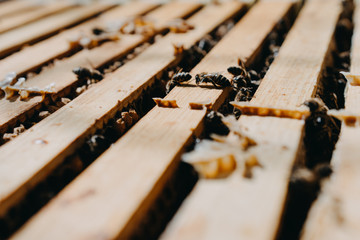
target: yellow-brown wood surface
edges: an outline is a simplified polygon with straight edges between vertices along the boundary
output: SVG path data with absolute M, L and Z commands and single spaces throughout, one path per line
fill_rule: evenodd
M 8 233 L 1 232 L 8 229 L 12 239 L 128 239 L 136 233 L 143 234 L 159 222 L 167 225 L 160 239 L 276 239 L 282 234 L 284 218 L 290 209 L 287 203 L 290 198 L 289 183 L 296 163 L 303 164 L 306 160 L 304 156 L 304 120 L 265 116 L 241 116 L 236 123 L 241 133 L 257 143 L 244 151 L 244 156 L 254 155 L 261 165 L 253 168 L 251 177 L 245 177 L 242 162 L 237 158 L 237 166 L 231 174 L 214 179 L 200 178 L 177 210 L 170 205 L 179 203 L 166 202 L 167 209 L 158 209 L 174 181 L 187 181 L 186 176 L 178 173 L 186 163 L 180 163 L 182 155 L 194 141 L 204 133 L 204 120 L 209 109 L 196 110 L 189 107 L 189 103 L 199 102 L 210 103 L 212 110 L 219 111 L 234 93 L 235 87 L 216 88 L 210 83 L 196 84 L 195 75 L 201 73 L 219 73 L 229 79 L 234 79 L 226 68 L 238 65 L 238 59 L 242 59 L 247 67 L 262 68 L 273 54 L 275 58 L 266 73 L 249 104 L 297 111 L 306 109 L 303 103 L 316 95 L 319 87 L 326 92 L 324 69 L 336 68 L 337 61 L 335 36 L 347 5 L 339 0 L 266 0 L 243 2 L 229 0 L 206 3 L 183 1 L 154 2 L 134 1 L 118 4 L 98 1 L 90 4 L 74 5 L 61 1 L 38 6 L 33 1 L 15 0 L 0 3 L 0 83 L 9 72 L 16 72 L 18 77 L 26 76 L 25 86 L 42 89 L 54 83 L 53 93 L 21 99 L 18 94 L 7 99 L 4 88 L 0 89 L 0 133 L 2 137 L 0 148 L 0 239 Z M 360 184 L 357 141 L 360 137 L 360 128 L 343 125 L 332 159 L 333 175 L 322 183 L 318 198 L 312 205 L 302 231 L 301 239 L 359 239 L 360 210 L 355 207 L 360 200 L 356 187 Z M 351 74 L 360 74 L 360 4 L 356 1 L 351 52 Z M 70 43 L 71 39 L 82 36 L 100 37 L 95 28 L 114 34 L 119 37 L 89 48 Z M 359 116 L 360 87 L 348 84 L 345 96 L 345 110 Z M 192 77 L 188 82 L 176 85 L 169 93 L 165 93 L 165 80 L 181 67 L 188 68 Z M 109 133 L 109 129 L 114 129 L 127 111 L 133 108 L 139 112 L 138 119 L 121 132 Z M 104 78 L 91 84 L 72 71 L 77 67 L 100 70 Z M 69 182 L 56 174 L 75 158 L 81 165 Z M 176 101 L 178 107 L 170 108 L 156 106 L 151 109 L 143 99 L 163 95 L 165 101 Z M 107 143 L 93 151 L 84 153 L 96 135 Z M 268 55 L 276 34 L 285 38 L 278 51 Z M 49 202 L 45 201 L 25 209 L 33 201 L 51 193 L 57 194 Z M 148 24 L 152 30 L 147 34 L 135 33 L 136 28 Z M 61 188 L 56 190 L 47 180 L 59 177 Z M 190 27 L 182 33 L 173 32 L 177 23 Z M 107 27 L 128 23 L 113 33 Z M 283 23 L 289 25 L 288 33 L 283 36 L 281 27 Z M 126 27 L 130 28 L 134 23 L 134 33 L 122 32 Z M 175 209 L 175 216 L 163 223 L 158 219 L 170 217 Z M 25 131 L 12 134 L 18 131 L 20 123 L 25 125 Z M 176 53 L 176 46 L 181 46 L 181 53 Z M 206 49 L 206 44 L 213 45 L 210 51 Z M 183 190 L 176 184 L 177 193 Z M 51 189 L 42 189 L 45 183 Z
M 244 178 L 242 173 L 244 169 L 240 168 L 227 178 L 212 180 L 201 179 L 187 198 L 170 224 L 164 234 L 163 239 L 189 239 L 219 239 L 223 233 L 229 239 L 255 239 L 272 239 L 276 238 L 287 196 L 288 184 L 293 165 L 297 159 L 302 139 L 302 131 L 305 121 L 270 117 L 252 117 L 241 116 L 238 122 L 245 135 L 255 140 L 257 145 L 248 150 L 250 154 L 254 154 L 263 167 L 252 170 L 254 175 L 251 179 Z M 304 98 L 304 95 L 313 96 L 315 85 L 308 86 L 307 82 L 316 82 L 320 72 L 341 9 L 338 1 L 328 1 L 326 14 L 313 14 L 324 2 L 315 0 L 307 3 L 301 11 L 281 48 L 277 57 L 264 78 L 265 84 L 261 83 L 257 93 L 251 102 L 257 103 L 263 98 L 262 104 L 293 108 L 297 107 L 297 103 L 293 103 L 294 99 Z M 290 79 L 300 89 L 304 89 L 304 92 L 295 92 L 290 88 L 283 87 L 283 79 Z M 277 95 L 271 93 L 281 88 L 281 97 L 287 99 L 279 103 L 276 99 Z M 297 61 L 293 62 L 292 59 L 301 59 L 301 64 L 306 66 L 307 72 L 299 70 Z M 302 37 L 309 34 L 316 40 L 312 41 L 302 41 Z M 315 20 L 319 24 L 309 24 Z
M 324 183 L 318 198 L 313 205 L 310 211 L 304 227 L 302 239 L 360 239 L 360 233 L 359 228 L 360 224 L 360 208 L 357 207 L 360 200 L 359 188 L 360 180 L 359 174 L 360 168 L 359 158 L 360 154 L 359 148 L 360 132 L 360 127 L 353 127 L 342 124 L 340 135 L 331 162 L 334 171 L 329 180 Z M 354 32 L 352 40 L 351 55 L 351 63 L 350 72 L 354 74 L 360 74 L 360 6 L 358 0 L 355 10 L 354 17 Z M 345 110 L 355 114 L 360 114 L 360 107 L 359 103 L 360 97 L 360 86 L 353 86 L 348 84 L 345 96 Z
M 184 34 L 171 34 L 158 41 L 133 60 L 129 62 L 96 85 L 54 114 L 37 125 L 37 131 L 36 127 L 14 140 L 2 146 L 1 150 L 9 150 L 7 156 L 12 156 L 20 161 L 25 160 L 27 167 L 28 174 L 24 174 L 22 170 L 15 175 L 9 176 L 14 179 L 3 180 L 2 183 L 17 182 L 21 185 L 15 184 L 11 186 L 7 184 L 0 188 L 3 192 L 1 199 L 5 201 L 0 205 L 5 209 L 7 204 L 5 202 L 11 203 L 24 193 L 27 188 L 32 185 L 33 179 L 36 182 L 50 171 L 53 167 L 57 165 L 82 142 L 84 137 L 102 126 L 103 121 L 110 118 L 119 109 L 140 95 L 143 89 L 150 85 L 153 80 L 154 76 L 174 62 L 178 60 L 178 56 L 174 56 L 172 43 L 176 40 L 181 40 L 185 47 L 188 48 L 212 30 L 222 22 L 237 12 L 238 12 L 242 5 L 238 3 L 229 3 L 224 5 L 219 9 L 213 5 L 205 8 L 188 20 L 190 24 L 195 26 L 194 30 Z M 32 159 L 19 157 L 13 155 L 12 144 L 23 146 L 24 143 L 28 143 L 27 150 L 33 151 Z M 15 162 L 6 157 L 1 163 L 9 170 L 11 166 L 15 167 Z M 44 139 L 49 144 L 41 145 L 36 145 L 31 139 L 35 137 Z M 16 193 L 11 198 L 5 197 L 11 192 Z M 66 133 L 63 138 L 59 137 L 59 133 L 64 133 Z M 136 71 L 140 65 L 142 66 L 142 71 Z M 98 100 L 93 102 L 94 97 Z M 215 12 L 219 13 L 214 17 Z M 168 12 L 171 17 L 172 12 Z M 214 16 L 210 19 L 209 20 L 209 16 Z M 29 179 L 30 181 L 24 185 Z

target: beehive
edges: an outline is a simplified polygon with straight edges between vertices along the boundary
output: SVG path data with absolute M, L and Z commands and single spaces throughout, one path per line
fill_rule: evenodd
M 0 74 L 1 80 L 0 119 L 0 238 L 29 239 L 347 239 L 358 239 L 360 234 L 357 186 L 358 182 L 357 141 L 360 136 L 357 100 L 360 95 L 356 81 L 347 83 L 342 71 L 357 76 L 360 56 L 360 8 L 357 1 L 323 0 L 292 1 L 288 0 L 232 1 L 216 1 L 207 3 L 179 1 L 155 3 L 135 1 L 120 4 L 95 2 L 87 5 L 75 5 L 63 2 L 55 2 L 45 5 L 34 5 L 30 1 L 17 0 L 0 2 Z M 193 77 L 179 82 L 174 75 L 188 72 Z

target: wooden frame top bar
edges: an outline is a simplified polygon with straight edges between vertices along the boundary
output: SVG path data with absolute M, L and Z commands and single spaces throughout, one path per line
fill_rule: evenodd
M 74 8 L 70 10 L 50 16 L 32 23 L 26 25 L 22 27 L 17 28 L 7 32 L 0 35 L 0 57 L 7 55 L 19 49 L 26 44 L 33 43 L 40 39 L 50 35 L 59 31 L 65 28 L 75 24 L 111 7 L 110 5 L 96 3 L 88 6 L 83 6 Z
M 323 182 L 321 191 L 318 198 L 313 204 L 309 212 L 303 229 L 302 240 L 313 239 L 360 239 L 360 211 L 358 204 L 360 201 L 359 187 L 360 183 L 360 164 L 359 160 L 360 152 L 359 148 L 360 134 L 360 127 L 353 127 L 342 124 L 341 130 L 331 162 L 333 168 L 333 172 L 329 180 Z M 353 18 L 354 24 L 354 29 L 351 50 L 351 61 L 350 72 L 353 74 L 360 74 L 360 5 L 359 1 L 355 1 L 356 5 Z M 355 114 L 360 114 L 360 86 L 353 86 L 348 84 L 345 96 L 345 110 Z
M 188 23 L 194 25 L 194 29 L 185 34 L 171 34 L 160 41 L 156 43 L 136 58 L 119 69 L 118 73 L 114 73 L 113 79 L 123 83 L 121 85 L 113 86 L 114 89 L 101 102 L 98 97 L 96 101 L 104 107 L 105 99 L 110 98 L 122 100 L 119 104 L 125 104 L 144 87 L 149 84 L 149 76 L 151 78 L 177 60 L 173 53 L 173 48 L 172 44 L 175 40 L 182 43 L 187 48 L 199 40 L 205 35 L 210 32 L 217 26 L 242 9 L 244 5 L 237 2 L 231 2 L 218 5 L 211 5 L 207 6 L 192 17 L 188 19 Z M 85 178 L 85 182 L 82 180 L 73 186 L 69 186 L 69 191 L 64 191 L 62 196 L 59 202 L 63 202 L 62 198 L 66 199 L 76 197 L 73 191 L 79 187 L 82 188 L 89 184 L 96 189 L 97 194 L 93 195 L 84 202 L 81 203 L 82 206 L 76 214 L 76 218 L 80 218 L 85 217 L 81 212 L 105 197 L 109 200 L 104 208 L 99 212 L 95 209 L 90 209 L 91 213 L 99 216 L 93 221 L 85 221 L 83 225 L 75 231 L 67 232 L 66 237 L 72 239 L 85 238 L 96 235 L 101 232 L 110 238 L 120 237 L 126 239 L 133 230 L 140 216 L 133 213 L 138 203 L 142 198 L 135 199 L 132 201 L 125 201 L 129 197 L 117 191 L 109 191 L 109 188 L 102 188 L 110 182 L 117 182 L 112 176 L 120 176 L 127 180 L 118 183 L 124 184 L 129 183 L 129 184 L 138 183 L 146 188 L 148 187 L 152 188 L 152 179 L 144 184 L 136 180 L 132 174 L 127 170 L 129 166 L 136 163 L 126 155 L 136 153 L 129 148 L 128 151 L 123 153 L 125 162 L 114 161 L 124 166 L 119 168 L 114 166 L 111 168 L 117 171 L 107 172 L 106 177 L 100 178 L 96 186 L 86 180 L 89 175 L 98 174 L 102 171 L 102 167 L 110 167 L 105 159 L 97 159 L 88 169 L 82 178 Z M 40 238 L 53 238 L 49 235 L 42 235 L 35 229 L 44 222 L 39 214 L 39 219 L 23 229 L 15 238 L 21 238 L 28 235 L 28 231 Z M 61 225 L 56 224 L 49 226 L 54 229 L 46 233 L 60 238 L 64 231 L 57 227 Z M 76 208 L 80 202 L 71 201 L 71 204 L 67 205 L 67 213 L 63 212 L 63 218 L 57 218 L 59 222 L 63 221 L 72 208 Z M 149 137 L 163 126 L 156 124 L 152 124 L 152 127 L 147 129 L 148 137 Z M 181 122 L 186 118 L 184 122 L 188 122 L 190 116 L 179 117 L 176 113 L 171 121 Z M 49 212 L 44 212 L 45 216 L 49 216 L 58 211 L 58 204 L 56 203 Z M 105 89 L 105 84 L 108 85 L 107 90 L 112 84 L 100 82 L 98 95 Z M 131 145 L 139 141 L 146 141 L 146 139 L 142 139 L 143 133 L 136 139 L 130 140 Z M 114 206 L 118 206 L 121 202 L 126 202 L 127 206 L 122 206 L 119 211 L 114 211 Z M 142 63 L 142 69 L 134 74 L 134 69 L 138 68 L 138 63 Z M 151 156 L 160 156 L 168 153 L 163 153 L 156 151 Z M 119 86 L 123 93 L 113 93 Z M 154 145 L 142 146 L 148 150 Z M 141 169 L 146 169 L 145 165 L 139 165 Z M 148 161 L 146 165 L 153 165 L 151 161 Z M 176 124 L 171 124 L 172 127 L 177 129 Z M 130 184 L 126 189 L 131 190 Z M 164 111 L 165 116 L 169 113 Z M 79 99 L 77 105 L 81 104 Z M 104 191 L 103 193 L 97 191 L 99 190 Z M 191 134 L 191 132 L 182 134 Z M 77 222 L 75 218 L 71 218 Z M 201 111 L 196 113 L 201 114 Z M 178 143 L 182 144 L 180 140 Z
M 114 116 L 115 112 L 137 98 L 142 91 L 153 83 L 155 76 L 175 62 L 179 60 L 179 56 L 174 56 L 172 43 L 177 39 L 181 39 L 185 46 L 190 47 L 222 22 L 241 8 L 242 4 L 236 3 L 223 4 L 217 17 L 207 18 L 217 12 L 215 6 L 205 8 L 188 20 L 190 24 L 194 25 L 195 29 L 185 34 L 171 34 L 158 41 L 133 60 L 127 63 L 109 76 L 62 108 L 36 125 L 31 129 L 12 141 L 1 147 L 0 151 L 5 151 L 0 162 L 0 165 L 4 164 L 0 171 L 17 166 L 14 162 L 19 161 L 28 166 L 27 170 L 23 169 L 19 173 L 6 176 L 0 173 L 0 178 L 5 177 L 0 182 L 5 183 L 13 182 L 12 186 L 5 184 L 0 186 L 1 212 L 6 211 L 6 205 L 9 206 L 27 191 L 29 186 L 33 186 L 39 179 L 46 175 L 77 147 L 82 144 L 85 138 L 102 126 L 103 122 Z M 18 144 L 24 147 L 24 152 L 33 151 L 34 155 L 27 153 L 32 158 L 24 158 L 20 156 L 14 156 L 20 151 L 15 151 L 11 145 L 15 146 Z M 42 145 L 34 145 L 33 138 L 45 138 L 48 144 Z M 67 133 L 64 138 L 59 138 L 58 132 Z M 141 65 L 142 71 L 133 71 Z M 169 18 L 174 17 L 169 10 Z M 10 162 L 12 156 L 14 161 Z M 98 100 L 93 101 L 94 97 Z M 8 177 L 13 178 L 11 181 Z

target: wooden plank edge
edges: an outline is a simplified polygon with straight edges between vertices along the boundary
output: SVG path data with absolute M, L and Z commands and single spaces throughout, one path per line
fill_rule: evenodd
M 240 9 L 242 5 L 234 2 L 224 5 L 224 9 L 223 15 L 220 7 L 207 7 L 194 16 L 198 15 L 197 19 L 200 19 L 200 15 L 203 18 L 201 26 L 196 32 L 194 32 L 192 38 L 197 38 L 192 40 L 184 35 L 180 36 L 176 36 L 172 35 L 173 36 L 167 40 L 169 40 L 166 45 L 170 44 L 168 49 L 171 49 L 171 43 L 173 39 L 177 39 L 182 38 L 183 40 L 187 39 L 183 42 L 188 46 L 192 42 L 196 42 L 204 35 L 204 31 L 209 32 L 216 26 L 222 22 L 226 19 L 231 15 L 235 13 Z M 108 229 L 110 232 L 110 238 L 117 236 L 118 232 L 120 228 L 118 224 L 116 224 L 116 230 L 109 226 L 112 229 Z M 218 12 L 217 16 L 211 19 L 211 26 L 209 26 L 209 22 L 208 17 L 210 14 L 212 17 L 215 12 Z M 158 43 L 164 47 L 164 43 Z M 87 234 L 92 235 L 89 231 Z M 195 22 L 191 24 L 197 24 Z M 171 56 L 173 50 L 171 50 Z M 124 234 L 124 232 L 119 233 Z M 192 17 L 191 19 L 188 21 L 191 21 Z M 121 237 L 120 238 L 124 236 L 122 235 Z M 200 35 L 201 32 L 201 37 Z M 96 229 L 91 229 L 94 230 Z
M 93 94 L 99 90 L 103 84 L 113 90 L 118 96 L 120 93 L 124 102 L 122 104 L 126 104 L 126 101 L 130 101 L 134 95 L 138 94 L 140 90 L 146 88 L 146 85 L 150 84 L 154 76 L 146 80 L 141 78 L 142 83 L 139 83 L 139 89 L 133 89 L 134 86 L 130 86 L 130 97 L 127 93 L 119 92 L 114 88 L 113 83 L 118 82 L 117 78 L 123 75 L 120 73 L 126 74 L 127 78 L 132 78 L 128 74 L 129 69 L 124 68 L 132 62 L 134 63 L 129 68 L 137 66 L 137 61 L 135 64 L 136 59 L 140 58 L 141 54 L 140 56 L 127 64 L 122 68 L 119 69 L 119 74 L 120 76 L 116 77 L 116 73 L 112 75 L 113 79 L 108 81 L 108 83 L 105 81 L 100 82 L 99 86 L 94 87 L 87 95 L 82 95 L 78 98 L 74 100 L 72 104 L 67 105 L 55 114 L 46 119 L 37 125 L 42 125 L 46 126 L 48 121 L 53 121 L 49 118 L 56 119 L 57 116 L 61 116 L 62 112 L 66 111 L 73 112 L 74 104 L 79 103 L 87 98 L 93 99 Z M 50 154 L 54 156 L 45 156 L 51 158 L 51 162 L 44 167 L 38 174 L 30 180 L 35 180 L 35 182 L 22 185 L 21 190 L 26 191 L 37 182 L 44 177 L 45 171 L 49 171 L 55 167 L 58 164 L 67 156 L 73 152 L 80 143 L 84 140 L 85 136 L 90 134 L 96 130 L 94 128 L 102 127 L 103 118 L 107 113 L 107 117 L 111 117 L 115 110 L 124 105 L 120 105 L 117 99 L 116 104 L 111 107 L 116 109 L 106 110 L 104 112 L 105 115 L 97 117 L 95 122 L 92 122 L 90 128 L 86 126 L 84 132 L 81 133 L 82 135 L 76 138 L 73 143 L 60 153 Z M 225 16 L 220 15 L 212 19 L 212 23 L 210 27 L 209 25 L 200 27 L 195 31 L 191 31 L 189 36 L 185 34 L 177 36 L 173 34 L 157 44 L 156 49 L 148 49 L 150 55 L 159 47 L 163 48 L 165 42 L 168 47 L 164 50 L 169 53 L 169 58 L 172 60 L 164 65 L 161 69 L 167 68 L 177 57 L 173 56 L 173 51 L 172 47 L 171 42 L 175 39 L 183 38 L 188 45 L 197 41 L 204 35 L 212 30 L 215 26 L 219 24 L 223 21 Z M 203 18 L 209 14 L 214 12 L 216 10 L 213 8 L 206 8 L 195 15 L 194 17 L 199 16 L 196 18 Z M 227 4 L 228 11 L 232 12 L 236 12 L 242 5 L 237 3 Z M 32 136 L 38 136 L 36 133 L 37 129 L 29 130 L 28 137 L 32 138 Z M 18 190 L 14 196 L 13 194 L 14 199 L 19 199 L 19 192 Z M 51 126 L 57 128 L 61 125 L 54 125 L 50 124 Z M 26 139 L 26 133 L 22 137 L 21 135 L 19 139 L 23 138 Z M 83 109 L 83 105 L 81 104 L 77 107 Z M 0 149 L 0 151 L 4 151 L 5 145 Z M 40 130 L 41 131 L 42 127 L 34 126 Z M 2 202 L 1 206 L 4 207 L 6 203 Z M 8 146 L 12 145 L 12 142 L 6 145 Z M 156 74 L 161 70 L 156 70 Z M 28 146 L 34 150 L 33 146 Z M 233 6 L 237 6 L 235 10 Z M 147 55 L 146 54 L 146 50 L 143 54 Z M 144 58 L 149 58 L 146 56 L 144 56 Z M 127 82 L 126 78 L 123 80 Z M 40 160 L 36 157 L 38 162 Z M 6 200 L 3 197 L 2 200 Z M 92 104 L 94 102 L 91 100 Z M 19 160 L 16 156 L 15 158 Z M 9 165 L 6 163 L 7 167 Z M 196 25 L 196 22 L 193 23 Z M 205 24 L 204 22 L 201 24 Z M 29 141 L 30 145 L 32 145 Z

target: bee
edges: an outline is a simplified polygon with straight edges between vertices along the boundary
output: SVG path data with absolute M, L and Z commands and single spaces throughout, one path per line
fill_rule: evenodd
M 326 113 L 328 109 L 323 101 L 319 98 L 314 98 L 309 100 L 308 100 L 304 102 L 304 105 L 308 107 L 311 113 L 317 113 L 315 112 L 322 113 Z
M 231 66 L 226 70 L 230 73 L 235 76 L 241 75 L 245 77 L 250 77 L 246 69 L 245 63 L 239 58 L 238 59 L 238 66 Z
M 195 76 L 196 84 L 198 85 L 202 83 L 211 83 L 217 88 L 222 88 L 226 87 L 231 86 L 230 81 L 220 73 L 200 73 Z
M 103 78 L 103 76 L 99 71 L 95 70 L 91 70 L 87 68 L 83 67 L 77 67 L 72 70 L 74 74 L 75 73 L 77 75 L 78 79 L 89 79 L 102 80 Z
M 237 93 L 235 97 L 235 101 L 250 101 L 252 97 L 251 98 L 252 93 L 251 95 L 251 91 L 250 89 L 245 87 L 241 87 Z
M 230 129 L 226 126 L 222 120 L 222 115 L 219 113 L 215 111 L 210 111 L 206 116 L 204 120 L 205 131 L 205 135 L 209 136 L 213 133 L 220 135 L 228 135 L 230 131 Z
M 250 83 L 251 83 L 249 79 L 244 77 L 245 76 L 239 75 L 235 77 L 232 80 L 232 85 L 235 90 L 238 90 L 243 87 L 248 87 Z
M 95 35 L 100 35 L 106 32 L 104 31 L 106 30 L 96 27 L 92 29 L 92 33 Z
M 166 87 L 166 94 L 168 94 L 175 86 L 180 85 L 180 83 L 190 80 L 192 77 L 190 73 L 186 72 L 177 72 L 167 84 Z
M 243 76 L 247 75 L 246 72 L 246 70 L 237 66 L 229 66 L 231 67 L 227 68 L 227 71 L 233 75 L 235 76 L 239 76 L 239 75 Z

